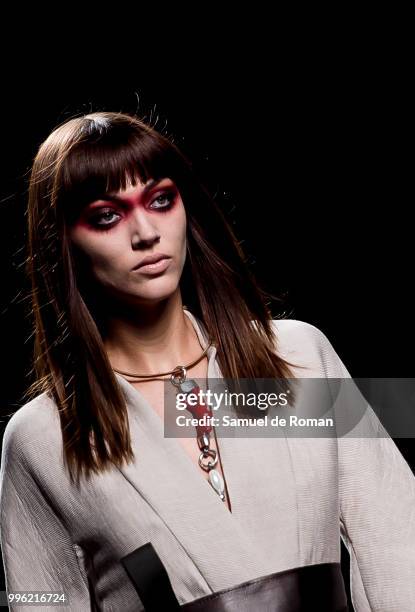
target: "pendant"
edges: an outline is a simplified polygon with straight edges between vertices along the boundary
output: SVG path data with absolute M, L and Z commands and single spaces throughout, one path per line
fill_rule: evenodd
M 194 388 L 198 388 L 195 380 L 191 379 L 187 379 L 180 383 L 179 384 L 179 388 L 182 393 L 190 393 L 192 392 Z
M 209 473 L 209 481 L 212 486 L 217 493 L 224 502 L 225 500 L 225 496 L 224 492 L 225 490 L 224 481 L 220 473 L 216 469 L 212 469 Z
M 212 429 L 211 425 L 205 426 L 196 426 L 199 446 L 202 451 L 198 461 L 201 468 L 208 472 L 208 481 L 212 487 L 219 496 L 221 500 L 225 502 L 225 486 L 224 481 L 220 473 L 214 467 L 218 461 L 217 452 L 209 448 L 210 444 L 209 436 Z M 181 374 L 172 375 L 171 381 L 182 393 L 187 394 L 198 391 L 199 387 L 194 379 L 187 379 L 186 375 L 186 371 L 183 366 L 179 366 L 182 370 Z M 200 417 L 206 414 L 212 416 L 211 408 L 199 404 L 195 406 L 188 406 L 189 412 L 195 417 Z M 214 461 L 207 464 L 204 464 L 203 460 L 210 456 Z

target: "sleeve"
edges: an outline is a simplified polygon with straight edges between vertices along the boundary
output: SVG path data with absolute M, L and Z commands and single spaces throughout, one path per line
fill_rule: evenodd
M 358 425 L 361 435 L 338 436 L 340 516 L 340 531 L 342 539 L 350 554 L 350 581 L 352 600 L 356 612 L 407 612 L 415 610 L 415 477 L 393 440 L 386 431 L 372 408 L 366 403 L 365 413 Z M 317 330 L 319 334 L 320 350 L 325 366 L 326 376 L 334 378 L 351 379 L 350 374 L 323 332 Z M 347 409 L 347 404 L 354 395 L 348 391 L 345 402 L 341 403 L 342 410 Z M 349 380 L 347 384 L 351 384 L 357 389 L 356 384 Z M 355 407 L 349 405 L 350 411 Z
M 64 593 L 66 605 L 58 606 L 59 609 L 86 612 L 97 608 L 92 607 L 87 576 L 82 560 L 81 550 L 74 545 L 68 532 L 36 481 L 30 462 L 23 451 L 23 445 L 19 443 L 19 430 L 14 426 L 16 413 L 9 422 L 4 434 L 0 475 L 0 538 L 7 593 L 34 591 L 41 591 L 49 593 Z M 10 611 L 22 612 L 33 610 L 33 605 L 26 605 L 9 603 Z M 42 610 L 47 611 L 57 610 L 56 606 L 42 604 Z

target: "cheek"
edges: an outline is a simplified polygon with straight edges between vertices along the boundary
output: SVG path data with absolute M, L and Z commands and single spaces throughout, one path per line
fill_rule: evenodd
M 166 219 L 165 226 L 165 235 L 173 242 L 180 245 L 185 239 L 186 235 L 187 222 L 185 210 L 183 205 L 176 209 L 170 218 Z
M 114 264 L 119 261 L 125 251 L 125 246 L 122 246 L 120 238 L 114 237 L 104 239 L 104 235 L 97 236 L 95 232 L 78 231 L 73 233 L 72 240 L 74 250 L 82 264 L 88 266 L 91 271 L 103 270 L 109 270 L 114 269 Z

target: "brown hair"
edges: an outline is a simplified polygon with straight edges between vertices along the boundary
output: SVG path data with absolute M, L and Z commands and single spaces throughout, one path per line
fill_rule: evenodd
M 243 252 L 223 214 L 193 169 L 192 164 L 169 137 L 164 136 L 140 118 L 124 113 L 96 112 L 68 120 L 56 128 L 40 146 L 31 169 L 28 204 L 28 251 L 27 269 L 32 287 L 32 307 L 34 323 L 34 368 L 36 379 L 24 396 L 29 399 L 43 391 L 55 401 L 59 411 L 66 462 L 72 479 L 84 472 L 86 477 L 133 459 L 125 400 L 105 351 L 100 330 L 99 304 L 89 292 L 81 257 L 74 249 L 68 237 L 68 228 L 84 204 L 105 192 L 125 189 L 128 179 L 134 186 L 137 178 L 142 182 L 155 178 L 169 177 L 176 183 L 186 209 L 188 252 L 180 283 L 183 304 L 204 324 L 217 348 L 217 360 L 224 378 L 294 378 L 290 365 L 276 353 L 276 343 L 268 301 L 271 296 L 260 288 L 247 267 Z

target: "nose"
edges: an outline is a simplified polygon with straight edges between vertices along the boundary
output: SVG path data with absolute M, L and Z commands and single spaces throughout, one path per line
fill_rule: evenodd
M 133 248 L 147 247 L 160 239 L 160 236 L 156 228 L 145 212 L 137 207 L 135 211 L 132 213 L 131 230 L 131 240 Z

